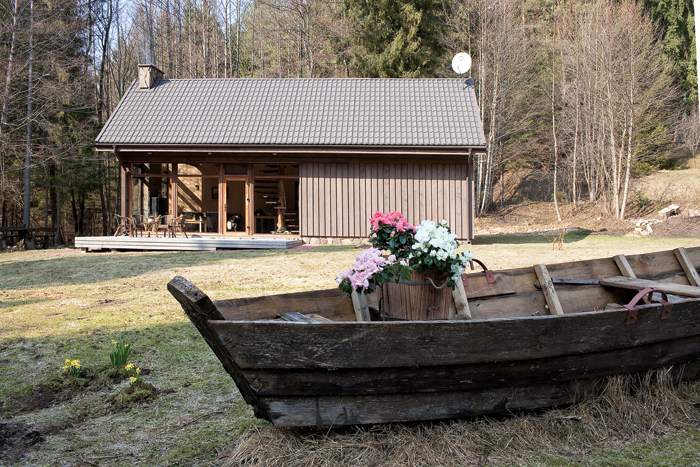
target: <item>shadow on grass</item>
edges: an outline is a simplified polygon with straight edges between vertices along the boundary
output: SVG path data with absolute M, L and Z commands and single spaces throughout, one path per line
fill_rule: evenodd
M 46 298 L 44 299 L 32 299 L 20 300 L 0 301 L 0 309 L 6 308 L 10 308 L 22 306 L 39 303 L 48 301 L 50 299 Z
M 542 232 L 523 234 L 497 235 L 477 235 L 472 243 L 476 245 L 505 244 L 554 244 L 557 238 L 556 232 L 549 231 L 547 232 Z M 591 231 L 582 229 L 567 233 L 564 237 L 564 244 L 569 243 L 573 243 L 581 241 L 590 236 Z
M 322 245 L 316 248 L 305 250 L 254 250 L 207 252 L 153 252 L 145 254 L 141 253 L 98 253 L 66 255 L 42 259 L 33 257 L 29 260 L 22 260 L 22 253 L 17 254 L 17 260 L 0 264 L 0 279 L 3 289 L 52 287 L 66 285 L 86 284 L 118 279 L 130 278 L 163 270 L 180 267 L 209 266 L 213 267 L 218 263 L 233 259 L 252 259 L 276 256 L 287 256 L 291 259 L 296 256 L 320 253 L 350 252 L 355 249 L 355 245 Z

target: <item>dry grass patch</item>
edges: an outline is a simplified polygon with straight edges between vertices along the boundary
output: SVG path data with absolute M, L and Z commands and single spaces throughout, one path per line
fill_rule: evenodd
M 598 395 L 572 407 L 535 414 L 523 414 L 498 418 L 482 417 L 469 421 L 388 425 L 321 431 L 285 430 L 266 428 L 249 430 L 227 456 L 226 467 L 243 466 L 271 467 L 292 465 L 313 467 L 338 466 L 443 466 L 528 465 L 534 464 L 561 465 L 594 463 L 600 449 L 618 449 L 631 443 L 645 443 L 687 430 L 698 430 L 700 415 L 697 405 L 700 389 L 700 384 L 675 386 L 668 370 L 657 370 L 641 374 L 609 377 L 599 380 L 600 390 Z
M 411 464 L 418 465 L 468 465 L 483 460 L 498 466 L 501 453 L 528 439 L 510 438 L 486 431 L 489 426 L 526 428 L 534 424 L 549 431 L 542 417 L 556 417 L 557 412 L 499 420 L 484 418 L 475 421 L 371 427 L 325 432 L 290 432 L 272 428 L 265 422 L 255 419 L 231 379 L 165 287 L 175 275 L 183 275 L 216 300 L 335 287 L 334 278 L 351 264 L 358 250 L 351 246 L 323 246 L 307 251 L 188 253 L 124 253 L 82 254 L 71 250 L 25 251 L 0 255 L 0 399 L 3 403 L 0 422 L 7 424 L 11 439 L 26 440 L 23 456 L 12 461 L 17 466 L 99 465 L 104 466 L 214 466 L 233 459 L 250 463 L 284 458 L 288 465 L 306 465 L 303 456 L 319 452 L 310 465 L 330 465 L 342 458 L 349 465 Z M 680 247 L 700 246 L 700 239 L 664 240 L 577 235 L 568 234 L 561 250 L 554 250 L 542 235 L 478 237 L 478 244 L 468 247 L 491 268 L 498 269 L 647 252 Z M 110 344 L 123 328 L 124 322 L 129 340 L 137 337 L 131 359 L 134 364 L 150 371 L 143 379 L 157 389 L 151 396 L 128 402 L 118 407 L 110 402 L 129 386 L 127 381 L 111 381 L 63 393 L 44 407 L 27 408 L 27 397 L 57 376 L 66 358 L 79 359 L 84 366 L 97 369 L 109 363 Z M 558 420 L 568 431 L 552 431 L 547 437 L 575 436 L 584 422 L 572 419 Z M 524 458 L 549 455 L 548 451 L 533 444 Z M 597 437 L 584 438 L 590 447 L 598 444 Z M 661 425 L 667 434 L 668 419 Z M 354 457 L 342 457 L 351 450 Z M 308 451 L 294 454 L 293 449 Z

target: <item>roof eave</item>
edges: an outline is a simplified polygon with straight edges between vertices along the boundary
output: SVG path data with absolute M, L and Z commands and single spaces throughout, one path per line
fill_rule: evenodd
M 457 155 L 485 153 L 486 145 L 450 146 L 412 146 L 366 145 L 261 145 L 257 144 L 245 145 L 181 145 L 141 144 L 120 144 L 96 143 L 95 147 L 99 151 L 108 151 L 124 153 L 143 152 L 158 153 L 192 152 L 203 153 L 264 153 L 297 154 L 301 153 L 312 154 L 347 153 L 364 154 L 394 154 Z

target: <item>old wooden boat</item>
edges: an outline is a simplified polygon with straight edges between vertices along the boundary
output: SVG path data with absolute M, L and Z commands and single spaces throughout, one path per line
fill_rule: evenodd
M 686 379 L 697 377 L 700 354 L 700 248 L 679 249 L 654 253 L 498 271 L 476 272 L 463 276 L 467 301 L 464 312 L 452 315 L 466 319 L 404 321 L 357 321 L 353 302 L 336 289 L 212 302 L 203 292 L 182 277 L 176 277 L 167 285 L 221 362 L 257 415 L 279 426 L 331 426 L 444 419 L 565 405 L 581 399 L 593 386 L 594 378 L 674 365 Z

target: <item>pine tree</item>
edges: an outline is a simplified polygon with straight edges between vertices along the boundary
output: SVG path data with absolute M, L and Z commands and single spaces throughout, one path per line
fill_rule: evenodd
M 441 16 L 442 9 L 440 3 L 434 0 L 346 0 L 345 6 L 350 16 L 356 23 L 356 43 L 352 59 L 352 64 L 355 74 L 365 77 L 419 77 L 434 76 L 437 61 L 444 54 L 444 49 L 438 40 L 443 22 Z

